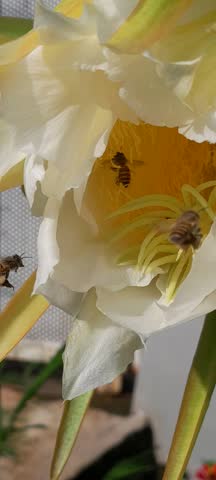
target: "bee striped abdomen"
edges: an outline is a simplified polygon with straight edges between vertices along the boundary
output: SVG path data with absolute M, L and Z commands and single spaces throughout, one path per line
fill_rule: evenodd
M 131 173 L 129 167 L 126 165 L 120 168 L 119 169 L 118 175 L 117 178 L 117 182 L 115 183 L 122 184 L 123 187 L 126 188 L 128 187 L 131 181 Z
M 186 211 L 178 218 L 176 222 L 173 226 L 170 232 L 169 237 L 170 241 L 178 246 L 184 250 L 191 246 L 195 249 L 199 247 L 202 237 L 202 233 L 200 228 L 199 223 L 200 218 L 198 213 L 193 211 Z

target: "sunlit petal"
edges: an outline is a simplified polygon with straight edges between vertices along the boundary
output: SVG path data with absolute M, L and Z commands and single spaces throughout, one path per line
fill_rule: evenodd
M 93 290 L 86 296 L 80 312 L 77 318 L 73 323 L 72 330 L 68 338 L 64 358 L 63 393 L 64 399 L 70 399 L 79 395 L 96 387 L 110 382 L 124 370 L 128 364 L 132 362 L 134 353 L 137 349 L 142 348 L 143 344 L 139 336 L 126 329 L 116 325 L 108 318 L 97 310 L 95 303 L 97 299 Z

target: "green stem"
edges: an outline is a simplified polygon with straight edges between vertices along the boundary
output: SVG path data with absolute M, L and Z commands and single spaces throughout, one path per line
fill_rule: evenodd
M 203 328 L 188 378 L 172 443 L 164 475 L 162 480 L 181 480 L 184 474 L 203 421 L 209 406 L 210 400 L 216 384 L 216 310 L 206 316 Z

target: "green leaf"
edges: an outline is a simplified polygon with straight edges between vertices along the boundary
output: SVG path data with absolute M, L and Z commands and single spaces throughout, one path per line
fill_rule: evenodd
M 58 480 L 70 455 L 72 449 L 80 429 L 81 424 L 89 404 L 93 392 L 88 392 L 74 399 L 69 401 L 65 401 L 64 405 L 64 409 L 58 432 L 56 442 L 54 454 L 52 462 L 51 470 L 51 474 L 50 476 L 51 480 Z
M 46 381 L 62 364 L 62 354 L 63 350 L 61 348 L 50 360 L 49 362 L 35 378 L 30 385 L 26 390 L 12 413 L 10 423 L 13 424 L 18 415 L 25 407 L 28 401 L 34 397 L 37 393 L 40 388 Z
M 206 316 L 204 325 L 188 378 L 175 431 L 164 475 L 162 480 L 181 480 L 185 471 L 203 421 L 209 406 L 210 400 L 215 387 L 216 381 L 216 310 Z
M 148 457 L 145 453 L 144 451 L 143 453 L 135 456 L 131 458 L 123 460 L 116 465 L 107 473 L 103 479 L 104 480 L 120 480 L 128 478 L 126 477 L 131 477 L 132 479 L 131 475 L 134 475 L 141 472 L 145 473 L 156 470 L 155 469 L 155 465 L 150 465 L 147 463 Z M 146 465 L 145 462 L 145 457 L 147 457 L 146 460 Z
M 10 435 L 16 432 L 21 432 L 33 428 L 46 428 L 46 425 L 40 424 L 24 425 L 26 426 L 16 427 L 15 423 L 19 415 L 24 409 L 29 400 L 31 400 L 38 392 L 40 388 L 46 381 L 58 368 L 62 366 L 62 355 L 63 349 L 60 349 L 43 368 L 41 372 L 33 379 L 29 387 L 25 391 L 23 395 L 9 416 L 8 420 L 5 422 L 3 420 L 4 411 L 0 409 L 0 417 L 1 421 L 0 426 L 0 453 L 4 445 L 9 441 Z M 4 422 L 6 425 L 4 427 Z
M 8 41 L 13 40 L 25 34 L 32 29 L 33 25 L 33 21 L 29 19 L 20 18 L 6 17 L 0 17 L 0 44 Z

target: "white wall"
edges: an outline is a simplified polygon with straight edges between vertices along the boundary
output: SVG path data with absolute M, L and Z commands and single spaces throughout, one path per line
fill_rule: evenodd
M 147 351 L 140 351 L 141 370 L 138 381 L 137 390 L 135 398 L 135 408 L 143 408 L 145 413 L 150 419 L 154 428 L 155 432 L 157 450 L 159 458 L 165 463 L 166 460 L 180 405 L 184 387 L 186 382 L 188 373 L 196 347 L 202 326 L 203 319 L 198 319 L 192 321 L 156 334 L 148 340 Z M 206 459 L 216 460 L 216 395 L 214 394 L 200 434 L 190 462 L 190 467 L 192 471 Z

